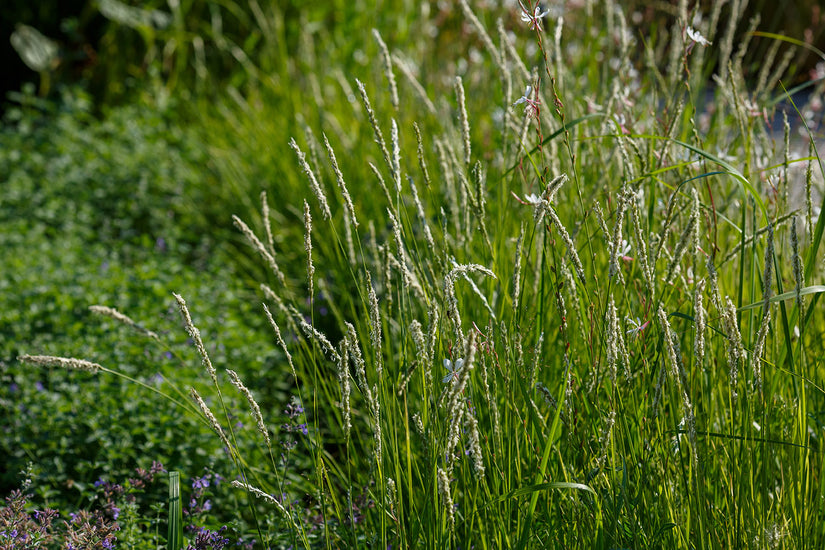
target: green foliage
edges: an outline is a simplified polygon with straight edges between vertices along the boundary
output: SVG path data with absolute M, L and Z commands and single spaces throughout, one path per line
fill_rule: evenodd
M 462 2 L 381 6 L 342 2 L 313 7 L 212 5 L 185 5 L 172 30 L 139 30 L 148 50 L 184 29 L 146 93 L 164 90 L 159 103 L 112 109 L 100 125 L 77 111 L 40 120 L 29 96 L 0 157 L 13 191 L 2 209 L 12 256 L 8 273 L 20 273 L 3 343 L 4 407 L 24 406 L 9 426 L 9 462 L 54 460 L 52 487 L 108 471 L 124 472 L 135 456 L 156 455 L 178 471 L 199 472 L 208 463 L 238 484 L 215 497 L 215 518 L 272 547 L 678 547 L 821 547 L 825 541 L 822 478 L 822 318 L 816 307 L 821 290 L 821 221 L 813 223 L 816 194 L 794 194 L 794 188 L 821 186 L 822 163 L 769 121 L 781 119 L 778 76 L 798 77 L 775 56 L 764 71 L 750 62 L 748 42 L 733 42 L 747 22 L 709 32 L 712 48 L 689 39 L 686 13 L 667 18 L 642 39 L 615 5 L 575 6 L 528 29 L 517 9 L 472 10 Z M 14 361 L 22 352 L 80 356 L 104 366 L 98 374 L 38 370 Z M 90 303 L 111 304 L 160 336 L 156 340 L 87 316 Z M 240 215 L 263 244 L 223 235 L 231 213 Z M 382 48 L 368 30 L 374 23 L 390 46 L 399 101 L 394 100 Z M 198 69 L 196 37 L 219 54 Z M 169 307 L 172 289 L 189 303 L 182 316 Z M 259 302 L 265 301 L 277 328 L 274 340 Z M 292 136 L 308 164 L 303 168 L 288 144 Z M 329 138 L 341 175 L 329 160 L 322 136 Z M 203 406 L 187 399 L 189 386 L 205 399 Z M 812 124 L 815 100 L 799 109 Z M 363 80 L 371 108 L 360 96 L 355 79 Z M 226 370 L 237 370 L 244 385 L 230 383 Z M 349 212 L 341 176 L 355 204 Z M 501 15 L 504 34 L 488 23 Z M 513 106 L 527 84 L 535 90 Z M 215 30 L 226 21 L 226 42 Z

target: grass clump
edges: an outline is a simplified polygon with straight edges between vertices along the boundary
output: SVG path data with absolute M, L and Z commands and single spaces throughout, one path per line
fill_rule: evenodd
M 441 39 L 455 31 L 456 57 L 412 43 L 445 66 L 428 80 L 396 67 L 406 53 L 391 50 L 376 31 L 375 61 L 333 86 L 312 71 L 294 84 L 304 99 L 298 123 L 285 124 L 258 89 L 202 120 L 205 129 L 223 125 L 215 150 L 243 134 L 247 140 L 217 156 L 215 168 L 242 191 L 262 168 L 283 165 L 278 154 L 248 155 L 275 141 L 294 150 L 298 160 L 261 198 L 260 216 L 251 209 L 234 219 L 250 248 L 240 259 L 248 281 L 256 279 L 279 365 L 269 373 L 236 373 L 233 365 L 216 361 L 197 325 L 210 309 L 176 294 L 182 320 L 208 378 L 173 386 L 178 396 L 190 385 L 194 402 L 180 403 L 220 437 L 237 492 L 236 510 L 264 547 L 660 547 L 820 547 L 825 540 L 822 496 L 821 341 L 825 324 L 815 308 L 820 296 L 822 216 L 800 229 L 802 205 L 821 198 L 793 195 L 803 181 L 788 174 L 799 165 L 822 177 L 813 128 L 804 125 L 802 154 L 770 124 L 783 97 L 776 86 L 750 93 L 746 43 L 732 44 L 741 13 L 726 27 L 707 24 L 683 4 L 664 38 L 637 36 L 619 6 L 586 4 L 558 14 L 528 3 L 498 11 L 498 26 L 485 25 L 486 14 L 463 1 L 442 16 L 445 23 L 415 22 Z M 277 382 L 290 396 L 282 411 L 260 402 Z M 297 139 L 283 134 L 283 128 L 302 130 Z

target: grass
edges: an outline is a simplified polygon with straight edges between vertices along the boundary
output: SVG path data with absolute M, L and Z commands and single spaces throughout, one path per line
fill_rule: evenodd
M 237 521 L 236 528 L 262 547 L 524 548 L 533 547 L 819 548 L 825 541 L 821 441 L 823 429 L 821 278 L 822 164 L 813 142 L 822 82 L 781 128 L 782 84 L 796 77 L 777 53 L 764 71 L 748 57 L 749 42 L 733 43 L 742 14 L 726 27 L 717 11 L 695 26 L 713 43 L 705 47 L 687 36 L 687 8 L 667 25 L 637 34 L 618 6 L 587 5 L 535 21 L 531 7 L 484 11 L 461 3 L 415 17 L 400 8 L 395 26 L 410 40 L 390 45 L 392 21 L 372 37 L 363 27 L 362 62 L 347 66 L 333 53 L 341 28 L 301 25 L 288 64 L 289 87 L 242 70 L 253 83 L 218 98 L 194 98 L 194 139 L 208 154 L 215 198 L 237 212 L 210 211 L 211 223 L 236 213 L 249 228 L 231 241 L 232 278 L 256 290 L 255 322 L 273 330 L 246 344 L 275 359 L 264 370 L 253 353 L 222 357 L 204 324 L 215 314 L 206 296 L 176 299 L 190 349 L 161 332 L 157 350 L 174 349 L 188 369 L 204 366 L 198 380 L 159 366 L 166 379 L 161 389 L 201 424 L 176 426 L 193 453 L 213 431 L 208 449 L 224 448 L 223 474 L 236 489 L 220 501 Z M 130 374 L 95 357 L 107 370 L 96 379 Z M 273 51 L 251 48 L 265 67 Z M 762 33 L 748 39 L 795 43 Z

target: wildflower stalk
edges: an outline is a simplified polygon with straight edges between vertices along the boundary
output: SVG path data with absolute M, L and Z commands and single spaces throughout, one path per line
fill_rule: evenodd
M 359 224 L 357 218 L 353 202 L 343 176 L 340 170 L 334 151 L 329 142 L 326 134 L 323 134 L 324 143 L 327 150 L 328 156 L 345 203 L 346 210 L 349 214 L 352 225 L 357 228 Z
M 310 302 L 314 302 L 314 278 L 315 268 L 312 259 L 312 241 L 311 237 L 312 229 L 312 219 L 309 206 L 305 199 L 303 203 L 304 207 L 303 213 L 304 221 L 304 245 L 306 256 L 307 277 Z
M 234 455 L 233 448 L 219 423 L 214 415 L 198 393 L 194 388 L 190 388 L 190 395 L 196 403 L 210 426 L 220 438 L 229 453 Z
M 391 101 L 394 108 L 397 112 L 399 109 L 399 97 L 395 77 L 393 73 L 393 65 L 391 56 L 387 46 L 377 29 L 373 28 L 372 31 L 373 36 L 378 44 L 382 57 L 384 65 L 384 72 L 387 79 L 389 88 Z
M 470 134 L 469 119 L 467 113 L 463 81 L 460 76 L 456 76 L 455 81 L 455 90 L 458 104 L 459 122 L 461 130 L 462 140 L 464 155 L 464 165 L 469 166 L 471 162 L 471 149 Z
M 18 357 L 19 361 L 31 364 L 36 366 L 57 367 L 69 369 L 85 371 L 96 375 L 103 367 L 101 365 L 85 360 L 73 358 L 68 358 L 40 355 L 33 355 L 23 354 Z
M 265 440 L 267 447 L 270 447 L 270 437 L 267 429 L 259 406 L 251 392 L 242 382 L 239 376 L 235 371 L 229 370 L 226 371 L 229 376 L 231 382 L 247 400 L 254 419 L 259 432 Z
M 306 160 L 306 156 L 301 150 L 294 139 L 295 138 L 291 138 L 289 144 L 296 154 L 300 165 L 302 169 L 309 179 L 310 187 L 318 200 L 324 219 L 327 220 L 331 218 L 331 212 L 325 195 L 313 171 L 310 167 Z
M 174 293 L 173 295 L 178 304 L 183 321 L 185 329 L 194 343 L 198 352 L 201 357 L 203 366 L 205 367 L 215 387 L 218 387 L 216 371 L 212 364 L 201 338 L 200 331 L 194 325 L 185 301 L 179 294 Z
M 129 317 L 113 308 L 107 306 L 93 305 L 88 308 L 93 313 L 114 319 L 116 321 L 126 325 L 135 330 L 157 341 L 160 341 L 159 336 L 154 332 L 145 328 L 137 323 Z
M 258 238 L 248 226 L 238 217 L 233 214 L 232 219 L 234 224 L 243 234 L 246 239 L 265 261 L 282 285 L 285 283 L 284 275 L 280 269 L 274 257 L 264 244 Z
M 364 107 L 368 115 L 369 120 L 374 132 L 375 142 L 379 147 L 386 163 L 391 172 L 394 181 L 398 180 L 394 171 L 394 167 L 382 133 L 377 121 L 364 85 L 361 81 L 356 79 L 356 83 L 359 90 Z

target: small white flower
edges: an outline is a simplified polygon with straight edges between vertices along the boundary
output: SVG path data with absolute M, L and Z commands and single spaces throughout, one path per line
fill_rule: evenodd
M 703 46 L 709 46 L 713 43 L 710 42 L 697 31 L 692 28 L 693 27 L 688 26 L 686 30 L 688 36 L 693 43 L 697 43 Z
M 535 206 L 540 204 L 542 200 L 542 198 L 538 196 L 534 193 L 532 193 L 528 195 L 525 195 L 524 200 L 525 203 L 528 204 Z
M 528 85 L 525 90 L 524 94 L 518 99 L 513 103 L 513 106 L 519 105 L 519 104 L 531 101 L 532 90 L 532 86 Z
M 518 99 L 513 104 L 514 107 L 520 104 L 525 104 L 525 114 L 529 117 L 537 117 L 538 115 L 540 102 L 536 99 L 533 99 L 534 88 L 530 85 L 526 86 L 524 95 Z
M 622 239 L 621 243 L 621 247 L 619 253 L 620 257 L 626 258 L 628 257 L 631 251 L 631 245 L 626 239 Z
M 444 367 L 448 370 L 448 374 L 442 378 L 442 383 L 449 383 L 453 379 L 463 366 L 464 360 L 460 358 L 456 360 L 454 365 L 450 359 L 444 359 L 443 362 Z
M 626 320 L 631 327 L 630 329 L 626 331 L 626 334 L 637 335 L 645 329 L 649 325 L 649 321 L 642 324 L 638 317 L 634 319 L 627 317 Z
M 527 23 L 529 28 L 539 30 L 541 30 L 541 20 L 549 14 L 550 10 L 548 9 L 542 12 L 538 4 L 532 14 L 524 8 L 521 14 L 521 18 L 522 22 Z

